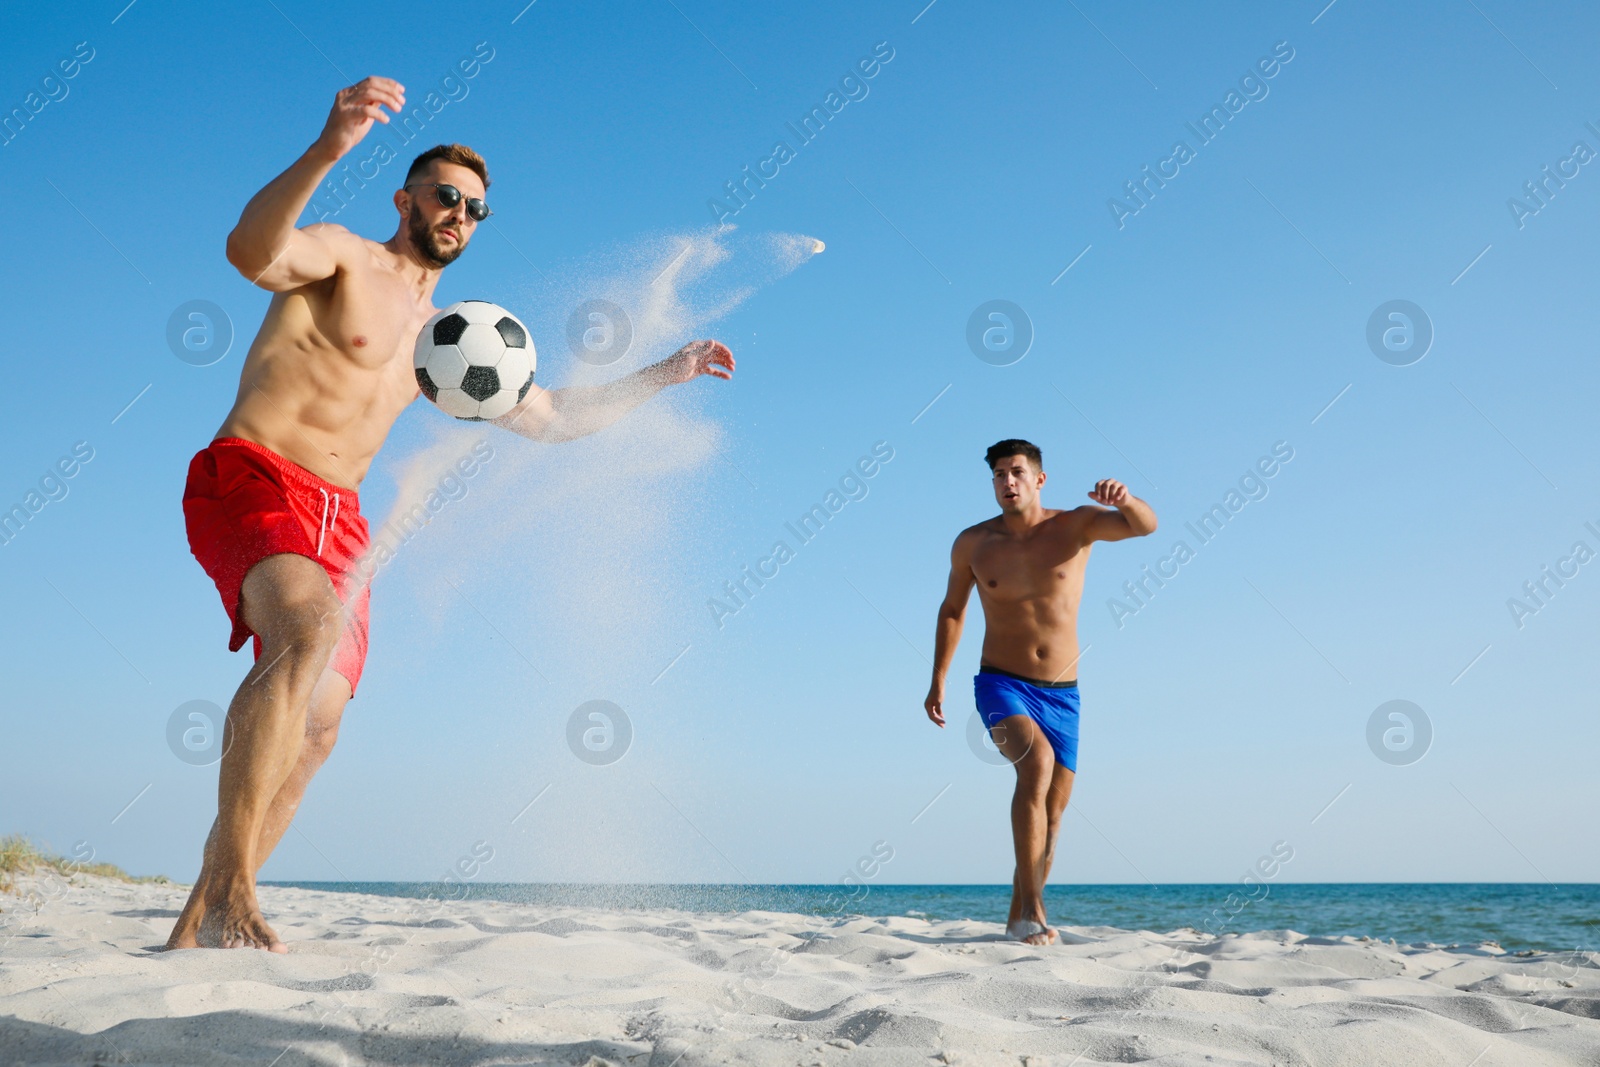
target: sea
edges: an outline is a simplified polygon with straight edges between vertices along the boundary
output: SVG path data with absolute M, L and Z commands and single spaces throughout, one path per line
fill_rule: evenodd
M 1509 952 L 1600 952 L 1600 885 L 1572 883 L 1271 883 L 1253 890 L 1259 899 L 1249 900 L 1240 884 L 1048 885 L 1045 904 L 1052 925 L 1099 926 L 1164 933 L 1186 927 L 1218 933 L 1289 930 L 1316 937 L 1361 936 L 1403 944 L 1469 947 L 1492 941 Z M 916 917 L 931 921 L 964 920 L 1004 923 L 1012 888 L 1008 885 L 901 885 L 611 884 L 502 883 L 460 882 L 266 882 L 262 884 L 418 899 L 478 899 L 534 905 L 634 910 L 671 909 L 697 913 L 786 912 L 817 916 Z

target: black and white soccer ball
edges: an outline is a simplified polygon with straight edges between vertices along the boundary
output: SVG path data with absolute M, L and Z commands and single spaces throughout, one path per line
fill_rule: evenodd
M 463 420 L 479 421 L 501 417 L 526 396 L 533 383 L 537 355 L 527 329 L 514 315 L 492 302 L 471 300 L 454 303 L 430 319 L 417 338 L 414 353 L 415 376 L 423 394 L 446 413 Z

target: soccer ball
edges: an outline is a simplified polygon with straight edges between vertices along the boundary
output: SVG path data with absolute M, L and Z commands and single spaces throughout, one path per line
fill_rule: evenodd
M 447 414 L 466 421 L 482 421 L 506 415 L 532 388 L 537 353 L 523 323 L 495 303 L 471 300 L 454 303 L 431 318 L 417 337 L 414 353 L 415 376 L 422 393 Z

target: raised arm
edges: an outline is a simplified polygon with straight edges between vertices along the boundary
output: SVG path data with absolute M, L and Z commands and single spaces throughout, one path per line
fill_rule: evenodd
M 1098 504 L 1106 505 L 1116 510 L 1084 506 L 1077 511 L 1087 514 L 1087 532 L 1089 541 L 1114 541 L 1147 535 L 1157 530 L 1157 518 L 1152 508 L 1144 501 L 1132 495 L 1124 484 L 1113 479 L 1102 479 L 1087 495 Z
M 971 529 L 958 536 L 952 548 L 951 565 L 946 592 L 937 615 L 932 681 L 924 706 L 930 720 L 942 728 L 945 724 L 943 709 L 946 677 L 964 628 L 964 616 L 976 578 L 972 570 L 972 555 L 977 536 Z
M 545 391 L 535 385 L 526 398 L 503 417 L 492 420 L 495 424 L 531 439 L 549 443 L 567 441 L 582 437 L 607 427 L 669 385 L 682 384 L 706 374 L 724 380 L 731 378 L 736 362 L 727 347 L 712 339 L 692 342 L 664 360 L 608 383 L 595 386 L 577 386 Z
M 322 134 L 302 156 L 250 200 L 226 242 L 227 259 L 246 278 L 263 289 L 278 293 L 333 276 L 338 266 L 339 237 L 347 232 L 340 226 L 318 223 L 301 230 L 294 226 L 318 186 L 335 164 L 364 137 L 375 121 L 389 122 L 382 105 L 398 112 L 404 105 L 403 87 L 389 78 L 370 77 L 338 93 Z

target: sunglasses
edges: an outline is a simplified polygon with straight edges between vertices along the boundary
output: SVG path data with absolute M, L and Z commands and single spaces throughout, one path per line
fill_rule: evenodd
M 408 190 L 415 187 L 434 187 L 438 201 L 444 208 L 454 208 L 463 198 L 460 190 L 453 185 L 436 183 L 414 183 L 404 187 Z M 466 200 L 468 216 L 476 222 L 481 222 L 488 218 L 492 213 L 485 201 L 469 196 Z

